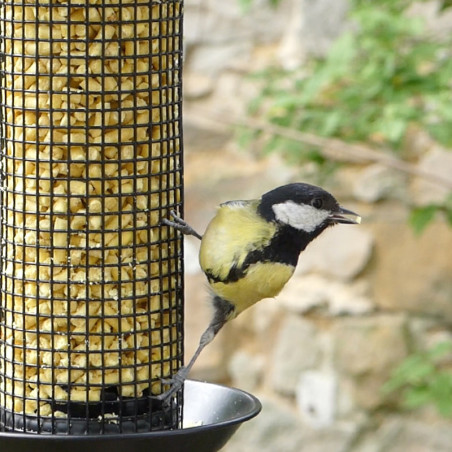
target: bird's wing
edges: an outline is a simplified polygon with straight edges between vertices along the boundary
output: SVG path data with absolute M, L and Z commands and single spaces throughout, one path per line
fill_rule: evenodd
M 275 225 L 267 222 L 257 213 L 258 201 L 231 201 L 222 204 L 217 213 L 208 226 L 202 240 L 200 254 L 200 261 L 203 271 L 215 279 L 224 281 L 231 278 L 236 278 L 246 270 L 244 263 L 249 253 L 258 252 L 269 243 L 274 233 Z

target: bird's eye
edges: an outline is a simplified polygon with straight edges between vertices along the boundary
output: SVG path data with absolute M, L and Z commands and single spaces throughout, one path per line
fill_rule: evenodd
M 311 203 L 311 205 L 317 209 L 319 209 L 323 206 L 323 202 L 321 198 L 314 198 Z

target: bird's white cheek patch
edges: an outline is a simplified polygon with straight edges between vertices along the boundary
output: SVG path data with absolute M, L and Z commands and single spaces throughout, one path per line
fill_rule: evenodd
M 327 210 L 318 209 L 312 206 L 304 204 L 298 204 L 292 201 L 287 201 L 283 203 L 273 205 L 273 209 L 276 219 L 281 222 L 289 225 L 299 230 L 302 230 L 309 233 L 312 232 L 326 220 L 329 214 Z

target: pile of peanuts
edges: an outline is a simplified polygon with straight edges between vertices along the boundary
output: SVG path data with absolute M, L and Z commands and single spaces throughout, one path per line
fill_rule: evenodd
M 4 74 L 1 85 L 5 146 L 0 150 L 3 176 L 2 269 L 3 317 L 0 321 L 0 336 L 3 380 L 0 384 L 0 404 L 13 411 L 44 416 L 52 414 L 49 400 L 89 402 L 100 400 L 102 388 L 117 386 L 122 397 L 140 397 L 148 387 L 154 394 L 162 392 L 160 378 L 167 377 L 177 368 L 180 339 L 176 330 L 176 289 L 180 265 L 172 230 L 158 227 L 162 217 L 180 201 L 180 152 L 179 109 L 180 43 L 179 34 L 181 7 L 180 0 L 81 0 L 75 3 L 67 0 L 7 0 L 4 7 L 3 30 Z

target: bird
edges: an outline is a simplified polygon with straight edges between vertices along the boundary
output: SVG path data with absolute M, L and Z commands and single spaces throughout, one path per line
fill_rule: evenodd
M 187 365 L 180 368 L 172 378 L 163 382 L 171 387 L 156 398 L 166 403 L 181 389 L 190 371 L 203 349 L 210 343 L 225 324 L 262 299 L 276 297 L 293 274 L 297 265 L 300 253 L 317 237 L 328 228 L 337 224 L 357 224 L 361 222 L 361 216 L 341 206 L 330 193 L 319 187 L 305 183 L 297 182 L 278 187 L 262 195 L 260 199 L 227 201 L 221 204 L 202 236 L 173 211 L 170 212 L 172 219 L 163 218 L 162 223 L 201 240 L 199 255 L 200 266 L 206 277 L 210 288 L 213 311 L 211 321 L 202 335 L 197 349 Z

